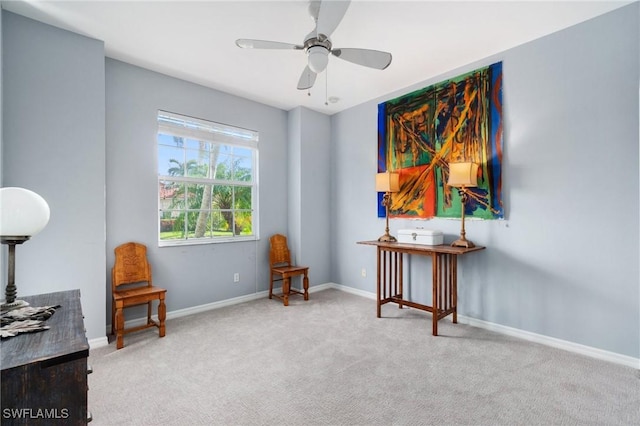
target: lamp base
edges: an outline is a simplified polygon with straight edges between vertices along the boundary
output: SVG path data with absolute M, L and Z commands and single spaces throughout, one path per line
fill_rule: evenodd
M 451 244 L 452 247 L 460 247 L 471 248 L 475 247 L 475 244 L 470 241 L 466 240 L 464 237 L 457 240 L 452 243 Z
M 29 303 L 23 300 L 15 300 L 11 303 L 6 303 L 4 300 L 0 306 L 0 311 L 4 312 L 24 307 L 29 306 Z
M 386 234 L 378 238 L 378 241 L 381 242 L 397 242 L 397 239 L 393 236 L 389 234 Z

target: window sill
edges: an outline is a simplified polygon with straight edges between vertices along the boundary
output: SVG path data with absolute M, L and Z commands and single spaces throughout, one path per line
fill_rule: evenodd
M 246 242 L 251 241 L 255 241 L 260 240 L 258 236 L 252 235 L 254 236 L 238 237 L 225 238 L 207 239 L 193 239 L 173 241 L 169 240 L 158 241 L 158 247 L 162 248 L 165 247 L 177 247 L 197 245 L 217 244 L 224 243 Z

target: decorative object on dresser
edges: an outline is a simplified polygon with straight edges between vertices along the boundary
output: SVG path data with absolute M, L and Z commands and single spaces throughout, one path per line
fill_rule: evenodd
M 270 237 L 270 276 L 269 299 L 274 296 L 282 300 L 285 306 L 289 306 L 289 294 L 294 293 L 303 295 L 305 301 L 309 300 L 308 287 L 309 287 L 308 274 L 309 267 L 292 264 L 290 251 L 288 247 L 286 235 L 276 234 Z M 297 276 L 302 276 L 303 292 L 291 287 L 291 278 Z M 282 281 L 282 294 L 277 294 L 273 293 L 273 285 L 274 281 Z M 281 278 L 274 280 L 274 276 L 280 276 Z
M 24 299 L 33 306 L 59 306 L 54 314 L 46 321 L 49 328 L 48 332 L 23 334 L 0 341 L 1 375 L 2 425 L 50 425 L 54 424 L 75 425 L 85 425 L 92 418 L 87 409 L 88 375 L 91 371 L 87 364 L 89 346 L 85 333 L 79 289 L 26 297 Z
M 479 165 L 472 162 L 461 162 L 457 163 L 449 163 L 449 176 L 447 185 L 458 188 L 459 193 L 462 205 L 461 208 L 461 229 L 460 238 L 453 242 L 450 246 L 471 248 L 475 245 L 470 241 L 466 239 L 465 224 L 465 214 L 466 204 L 468 200 L 467 188 L 477 186 L 477 176 Z
M 124 334 L 152 327 L 158 327 L 160 338 L 165 336 L 166 307 L 165 302 L 166 289 L 153 286 L 151 268 L 146 255 L 146 246 L 139 243 L 129 242 L 114 248 L 115 261 L 112 271 L 112 334 L 115 334 L 117 350 L 124 346 L 123 340 Z M 147 322 L 142 325 L 124 329 L 124 309 L 128 307 L 147 304 Z M 154 300 L 158 300 L 158 321 L 152 320 L 152 304 Z
M 15 254 L 16 246 L 23 243 L 41 231 L 49 221 L 50 211 L 48 204 L 41 196 L 27 189 L 15 187 L 0 188 L 0 243 L 8 245 L 8 275 L 5 293 L 6 299 L 0 307 L 3 311 L 28 305 L 22 300 L 16 300 L 17 290 L 15 283 Z
M 376 178 L 376 191 L 385 193 L 382 200 L 382 204 L 385 208 L 386 214 L 385 213 L 386 223 L 385 234 L 377 240 L 381 242 L 393 242 L 397 239 L 389 234 L 389 206 L 391 202 L 391 198 L 390 193 L 397 192 L 399 191 L 399 174 L 388 171 L 381 173 L 377 173 Z
M 48 306 L 38 307 L 26 306 L 19 308 L 3 311 L 0 317 L 0 338 L 5 338 L 14 337 L 21 333 L 44 331 L 51 328 L 44 322 L 54 314 L 56 309 L 61 306 L 57 305 L 55 306 Z

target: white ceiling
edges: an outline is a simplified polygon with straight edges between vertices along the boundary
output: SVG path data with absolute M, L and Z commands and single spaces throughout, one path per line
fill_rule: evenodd
M 284 50 L 251 50 L 238 48 L 234 43 L 237 38 L 252 38 L 302 44 L 305 35 L 313 30 L 314 23 L 307 13 L 307 0 L 273 1 L 36 1 L 1 0 L 3 9 L 106 42 L 106 56 L 286 110 L 303 106 L 329 115 L 382 96 L 607 12 L 633 2 L 620 0 L 596 1 L 380 1 L 353 0 L 342 21 L 331 37 L 334 47 L 355 47 L 387 51 L 393 53 L 393 61 L 385 71 L 373 70 L 331 57 L 327 72 L 320 74 L 310 94 L 295 88 L 306 63 L 304 51 Z M 337 97 L 340 101 L 325 103 L 330 97 Z

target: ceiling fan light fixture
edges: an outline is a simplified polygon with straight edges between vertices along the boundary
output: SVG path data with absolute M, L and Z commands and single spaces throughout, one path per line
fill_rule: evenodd
M 313 87 L 318 74 L 327 71 L 330 54 L 342 60 L 370 68 L 382 70 L 388 67 L 391 62 L 392 57 L 390 53 L 370 49 L 354 48 L 346 48 L 334 49 L 330 36 L 342 21 L 351 2 L 350 0 L 306 0 L 308 4 L 308 11 L 315 24 L 315 28 L 304 37 L 302 44 L 296 44 L 273 41 L 253 39 L 239 39 L 235 41 L 240 48 L 259 49 L 272 49 L 304 51 L 307 56 L 307 63 L 298 81 L 297 90 L 308 90 Z M 325 95 L 325 104 L 336 102 Z M 325 77 L 325 87 L 328 81 Z
M 326 69 L 328 62 L 328 55 L 329 51 L 325 47 L 321 46 L 313 46 L 307 49 L 308 60 L 308 64 L 310 69 L 317 74 L 322 72 Z

